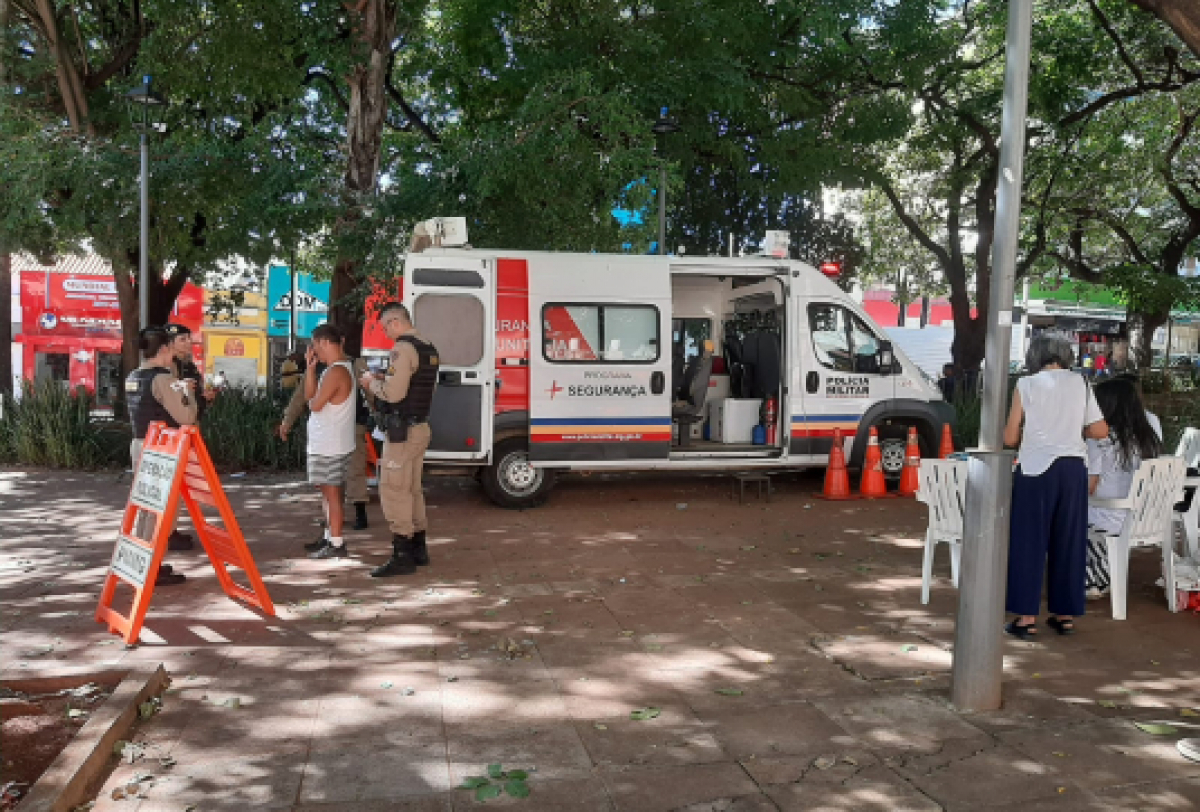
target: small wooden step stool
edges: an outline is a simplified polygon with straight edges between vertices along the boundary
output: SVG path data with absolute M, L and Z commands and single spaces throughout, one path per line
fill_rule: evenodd
M 744 472 L 734 474 L 733 488 L 737 495 L 740 504 L 745 504 L 745 492 L 747 483 L 755 483 L 757 486 L 759 499 L 763 497 L 765 484 L 766 503 L 770 503 L 773 489 L 769 474 L 761 472 Z M 734 493 L 731 492 L 731 499 Z

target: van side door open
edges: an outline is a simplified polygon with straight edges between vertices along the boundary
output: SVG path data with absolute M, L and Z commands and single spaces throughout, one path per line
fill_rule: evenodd
M 405 300 L 419 334 L 436 346 L 440 357 L 439 379 L 430 415 L 432 437 L 426 458 L 436 460 L 470 462 L 486 461 L 490 455 L 493 429 L 495 357 L 495 333 L 493 327 L 495 300 L 494 261 L 490 259 L 430 255 L 409 255 L 406 263 Z
M 671 445 L 670 356 L 671 304 L 669 264 L 665 257 L 574 255 L 568 260 L 561 255 L 535 254 L 528 259 L 530 347 L 530 461 L 540 466 L 668 460 Z

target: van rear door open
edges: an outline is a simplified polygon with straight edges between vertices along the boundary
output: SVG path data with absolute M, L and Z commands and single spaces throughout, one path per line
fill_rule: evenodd
M 602 463 L 624 464 L 669 459 L 671 443 L 670 354 L 671 303 L 669 261 L 664 257 L 532 254 L 528 259 L 530 347 L 530 460 L 538 466 Z
M 439 378 L 430 417 L 432 437 L 426 458 L 435 460 L 470 462 L 486 461 L 490 453 L 493 429 L 495 356 L 493 320 L 495 303 L 494 260 L 462 256 L 410 255 L 406 261 L 405 300 L 419 334 L 434 344 L 438 351 L 440 363 Z

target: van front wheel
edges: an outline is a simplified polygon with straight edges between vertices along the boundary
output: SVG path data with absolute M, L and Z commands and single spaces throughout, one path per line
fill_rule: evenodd
M 883 473 L 886 479 L 890 481 L 899 480 L 903 469 L 907 443 L 907 426 L 886 426 L 879 429 L 880 437 L 879 441 L 881 453 Z M 931 456 L 922 432 L 918 431 L 918 444 L 921 457 L 926 458 Z
M 543 468 L 536 468 L 530 465 L 527 440 L 519 438 L 512 438 L 498 443 L 494 449 L 492 465 L 483 470 L 481 480 L 486 495 L 497 505 L 509 509 L 521 509 L 535 507 L 544 502 L 555 482 L 555 471 Z

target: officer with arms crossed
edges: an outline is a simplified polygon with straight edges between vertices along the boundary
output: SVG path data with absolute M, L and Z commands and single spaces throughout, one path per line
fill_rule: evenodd
M 317 486 L 322 495 L 326 524 L 326 543 L 308 556 L 315 559 L 344 558 L 348 555 L 343 538 L 343 492 L 350 462 L 355 450 L 354 438 L 356 389 L 352 376 L 350 359 L 343 352 L 343 337 L 339 328 L 323 323 L 312 332 L 312 345 L 308 352 L 304 386 L 310 412 L 307 429 L 307 465 L 309 482 Z M 318 359 L 326 368 L 317 377 Z
M 405 305 L 394 302 L 383 305 L 379 318 L 386 335 L 395 342 L 386 375 L 363 374 L 360 381 L 364 390 L 374 396 L 381 429 L 387 436 L 382 456 L 379 487 L 381 503 L 392 532 L 393 555 L 386 563 L 370 572 L 374 578 L 414 573 L 416 566 L 430 563 L 425 540 L 427 525 L 421 479 L 423 460 L 431 435 L 428 418 L 437 381 L 439 361 L 436 348 L 418 336 Z
M 173 369 L 174 352 L 168 335 L 163 327 L 148 327 L 139 333 L 139 345 L 144 363 L 128 376 L 125 383 L 126 401 L 134 432 L 130 453 L 136 469 L 150 422 L 162 422 L 173 428 L 195 424 L 198 411 L 193 381 L 180 381 Z M 185 576 L 173 572 L 170 565 L 162 565 L 156 583 L 164 586 L 185 582 Z

